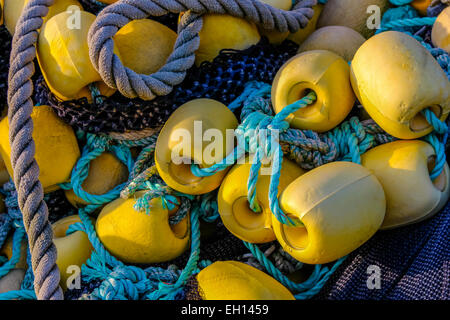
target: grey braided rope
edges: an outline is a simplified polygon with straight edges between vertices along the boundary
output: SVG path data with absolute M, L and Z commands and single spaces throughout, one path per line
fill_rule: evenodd
M 22 14 L 18 21 L 12 43 L 8 84 L 8 115 L 10 127 L 9 132 L 9 138 L 11 146 L 11 160 L 14 173 L 14 181 L 17 190 L 19 207 L 22 212 L 24 225 L 27 233 L 31 255 L 31 262 L 34 275 L 34 288 L 38 299 L 53 300 L 63 300 L 63 292 L 59 285 L 60 275 L 56 262 L 57 252 L 52 240 L 53 234 L 48 218 L 48 209 L 43 198 L 43 189 L 39 179 L 39 167 L 35 160 L 35 145 L 32 137 L 33 127 L 31 116 L 33 105 L 31 98 L 33 87 L 31 78 L 35 71 L 33 61 L 36 56 L 35 46 L 38 36 L 37 30 L 41 28 L 43 22 L 42 18 L 48 14 L 48 7 L 53 4 L 54 0 L 30 0 L 24 9 Z
M 122 0 L 104 8 L 91 27 L 88 35 L 90 59 L 103 80 L 111 88 L 118 89 L 121 94 L 129 98 L 134 98 L 138 97 L 144 100 L 151 100 L 159 96 L 166 95 L 170 93 L 175 85 L 179 84 L 184 80 L 187 70 L 191 68 L 195 61 L 195 52 L 199 47 L 200 41 L 198 35 L 202 27 L 202 14 L 207 13 L 227 14 L 253 22 L 269 30 L 288 31 L 293 32 L 305 27 L 314 14 L 312 7 L 318 0 L 299 0 L 291 11 L 286 11 L 274 8 L 257 0 Z M 124 66 L 113 51 L 114 47 L 113 37 L 121 27 L 133 20 L 146 18 L 150 16 L 160 16 L 169 13 L 187 12 L 182 16 L 178 29 L 178 36 L 173 51 L 162 68 L 156 72 L 150 75 L 139 74 Z

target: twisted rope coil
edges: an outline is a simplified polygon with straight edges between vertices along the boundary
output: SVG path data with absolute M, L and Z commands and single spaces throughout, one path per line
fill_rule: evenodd
M 206 13 L 226 14 L 246 19 L 270 30 L 276 29 L 282 32 L 289 31 L 294 32 L 306 26 L 314 13 L 311 7 L 316 4 L 316 0 L 300 0 L 294 7 L 292 11 L 284 11 L 258 1 L 244 0 L 210 0 L 206 1 L 194 0 L 123 0 L 106 7 L 101 11 L 89 31 L 88 37 L 90 57 L 93 65 L 107 85 L 114 89 L 118 89 L 121 94 L 129 98 L 134 98 L 138 97 L 144 100 L 152 100 L 158 96 L 169 94 L 175 85 L 179 84 L 184 80 L 187 70 L 193 66 L 195 59 L 195 52 L 198 48 L 200 43 L 199 34 L 203 24 L 201 16 Z M 187 12 L 181 18 L 178 30 L 178 36 L 172 53 L 168 58 L 165 65 L 158 71 L 150 75 L 139 74 L 130 69 L 125 67 L 114 52 L 114 43 L 112 38 L 120 28 L 135 19 L 144 19 L 150 16 L 161 16 L 170 12 L 175 13 Z

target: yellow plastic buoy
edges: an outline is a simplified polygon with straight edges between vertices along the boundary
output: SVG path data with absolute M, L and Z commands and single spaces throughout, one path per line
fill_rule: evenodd
M 426 142 L 415 140 L 401 140 L 378 146 L 362 155 L 362 165 L 373 172 L 382 185 L 386 196 L 386 215 L 381 229 L 398 227 L 423 220 L 440 211 L 447 202 L 450 194 L 450 177 L 448 165 L 446 164 L 442 173 L 433 182 L 430 178 L 429 172 L 434 168 L 435 153 L 433 148 Z
M 383 14 L 390 6 L 389 0 L 328 0 L 319 18 L 317 25 L 318 28 L 329 26 L 345 26 L 353 29 L 366 38 L 368 38 L 374 34 L 377 26 L 377 22 L 380 22 Z
M 120 161 L 114 154 L 107 152 L 102 154 L 90 162 L 88 175 L 82 185 L 83 190 L 92 195 L 102 195 L 106 193 L 122 183 L 126 182 L 128 179 L 128 167 Z M 65 191 L 66 198 L 73 206 L 78 207 L 89 204 L 88 203 L 76 195 L 72 189 Z
M 383 189 L 380 183 L 372 173 L 361 165 L 349 162 L 332 162 L 312 170 L 299 177 L 284 190 L 280 197 L 280 205 L 284 213 L 293 220 L 300 219 L 304 226 L 289 226 L 282 224 L 273 215 L 273 228 L 279 242 L 285 251 L 301 262 L 309 264 L 324 264 L 343 257 L 359 247 L 371 237 L 380 227 L 384 219 L 386 208 L 386 201 Z
M 103 96 L 111 96 L 116 90 L 107 87 L 93 66 L 89 57 L 88 40 L 88 31 L 97 16 L 81 10 L 80 15 L 80 28 L 69 28 L 67 22 L 70 17 L 71 13 L 65 12 L 59 14 L 49 19 L 40 31 L 37 47 L 37 56 L 40 67 L 47 84 L 52 92 L 59 99 L 65 101 L 85 97 L 92 100 L 92 96 L 88 86 L 91 84 L 95 84 Z M 120 54 L 115 49 L 115 53 L 120 57 Z
M 314 14 L 312 18 L 308 23 L 306 27 L 288 35 L 287 39 L 292 41 L 298 44 L 299 45 L 303 43 L 316 29 L 318 19 L 323 9 L 323 5 L 322 4 L 318 4 L 314 6 L 313 5 Z
M 200 44 L 196 54 L 195 64 L 198 66 L 204 61 L 208 61 L 212 62 L 214 58 L 218 56 L 221 50 L 226 49 L 244 50 L 258 43 L 261 37 L 255 24 L 244 19 L 222 14 L 206 14 L 202 16 L 203 20 L 203 27 L 199 34 L 200 40 Z
M 280 283 L 272 277 L 261 271 L 244 263 L 233 261 L 218 261 L 205 268 L 197 275 L 198 291 L 203 300 L 295 300 L 291 292 Z
M 135 198 L 125 199 L 118 199 L 110 203 L 104 207 L 97 219 L 96 226 L 96 230 L 99 238 L 109 252 L 122 261 L 129 263 L 157 263 L 169 261 L 174 259 L 183 253 L 188 248 L 190 237 L 190 229 L 189 214 L 177 224 L 171 226 L 169 223 L 169 211 L 163 208 L 161 198 L 152 199 L 150 205 L 150 212 L 142 212 L 138 211 L 133 208 L 137 198 L 142 196 L 145 192 L 139 192 L 135 194 Z
M 15 291 L 20 290 L 22 282 L 24 278 L 25 274 L 25 270 L 16 268 L 12 270 L 0 279 L 0 294 L 5 293 L 11 291 Z
M 268 39 L 270 43 L 275 44 L 281 44 L 288 36 L 290 34 L 289 31 L 284 32 L 280 32 L 276 30 L 269 31 L 261 27 L 258 27 L 258 28 L 260 35 L 264 36 Z M 292 4 L 292 0 L 259 0 L 262 2 L 272 6 L 272 7 L 287 11 L 291 10 Z
M 225 105 L 217 101 L 209 99 L 195 99 L 179 107 L 170 117 L 159 134 L 155 150 L 155 163 L 159 174 L 168 186 L 180 192 L 193 195 L 202 194 L 212 191 L 219 187 L 228 170 L 223 170 L 207 177 L 196 177 L 191 170 L 191 164 L 196 164 L 202 167 L 209 167 L 222 161 L 226 156 L 232 152 L 235 146 L 234 139 L 234 130 L 238 124 L 236 117 Z
M 432 56 L 418 41 L 406 34 L 394 31 L 387 31 L 374 36 L 365 42 L 356 53 L 351 65 L 351 80 L 352 86 L 359 100 L 374 121 L 387 132 L 395 137 L 402 139 L 417 139 L 431 132 L 433 128 L 426 120 L 421 111 L 428 108 L 435 113 L 442 121 L 446 119 L 450 110 L 450 83 L 437 61 Z
M 342 57 L 346 61 L 351 61 L 359 47 L 364 43 L 366 39 L 361 34 L 350 28 L 343 26 L 328 26 L 319 29 L 312 33 L 300 46 L 298 50 L 298 53 L 315 50 L 327 50 L 335 53 Z
M 60 273 L 60 284 L 63 290 L 67 290 L 70 281 L 68 281 L 71 276 L 76 276 L 77 268 L 78 267 L 80 271 L 82 265 L 90 258 L 93 249 L 86 233 L 82 231 L 77 231 L 68 235 L 66 233 L 70 225 L 81 221 L 78 215 L 73 215 L 59 220 L 52 224 L 53 235 L 53 241 L 57 250 L 57 258 L 56 263 L 58 266 Z
M 11 35 L 14 35 L 16 26 L 22 12 L 29 0 L 1 0 L 2 2 L 4 23 L 7 29 Z M 48 14 L 43 19 L 44 24 L 51 18 L 56 15 L 60 13 L 68 10 L 72 6 L 78 6 L 79 10 L 83 10 L 82 5 L 76 0 L 55 0 L 53 5 L 50 5 Z
M 176 33 L 167 27 L 160 23 L 149 19 L 143 19 L 139 20 L 133 20 L 120 29 L 113 38 L 116 46 L 120 54 L 121 60 L 124 66 L 129 68 L 138 73 L 149 75 L 159 70 L 165 63 L 167 59 L 172 52 L 177 37 Z
M 432 33 L 431 37 L 432 37 L 433 46 L 441 48 L 450 53 L 450 7 L 448 7 L 442 11 L 437 18 L 433 26 Z
M 279 113 L 284 107 L 297 101 L 304 97 L 308 92 L 313 91 L 317 94 L 317 99 L 313 104 L 300 109 L 288 117 L 287 120 L 293 128 L 323 132 L 327 131 L 335 127 L 344 120 L 351 110 L 355 101 L 355 96 L 351 87 L 349 75 L 349 67 L 347 63 L 343 58 L 332 52 L 323 50 L 315 50 L 302 53 L 295 56 L 285 63 L 278 72 L 273 82 L 272 89 L 272 102 L 275 112 Z
M 247 183 L 253 159 L 253 157 L 247 157 L 244 164 L 238 164 L 233 167 L 222 182 L 218 195 L 218 209 L 222 220 L 226 228 L 237 237 L 245 241 L 253 243 L 265 243 L 275 240 L 275 235 L 272 229 L 272 213 L 269 206 L 269 193 L 270 175 L 271 169 L 270 165 L 263 166 L 258 177 L 256 185 L 256 198 L 261 211 L 255 212 L 251 209 L 247 196 Z M 302 168 L 285 158 L 282 164 L 278 189 L 280 193 L 293 181 L 304 173 Z
M 40 172 L 39 179 L 46 193 L 59 189 L 59 184 L 66 182 L 70 179 L 71 172 L 80 155 L 80 152 L 76 138 L 72 128 L 57 117 L 50 106 L 36 106 L 33 110 L 31 117 L 34 127 L 32 135 L 35 143 L 35 158 L 39 166 Z M 0 155 L 4 159 L 9 175 L 13 178 L 13 172 L 11 162 L 11 147 L 9 141 L 9 127 L 8 118 L 4 118 L 0 123 Z
M 8 174 L 7 168 L 3 159 L 2 160 L 1 152 L 0 154 L 0 186 L 1 186 L 5 183 L 9 181 L 10 179 L 9 172 Z
M 432 0 L 413 0 L 410 5 L 419 12 L 422 16 L 426 16 L 427 14 L 427 9 L 431 4 Z

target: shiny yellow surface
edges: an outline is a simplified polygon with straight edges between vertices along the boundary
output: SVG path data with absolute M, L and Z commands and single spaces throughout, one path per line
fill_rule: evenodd
M 159 70 L 165 63 L 167 59 L 172 52 L 177 36 L 175 32 L 162 24 L 149 19 L 143 19 L 141 20 L 133 20 L 120 29 L 113 38 L 118 51 L 119 51 L 122 63 L 127 67 L 140 74 L 144 74 L 149 75 Z
M 15 266 L 15 268 L 26 269 L 27 269 L 27 240 L 25 239 L 21 242 L 20 253 L 20 257 L 18 262 Z M 12 234 L 6 238 L 5 242 L 1 248 L 0 249 L 0 255 L 6 256 L 9 261 L 12 257 L 13 241 L 13 236 Z
M 432 41 L 435 47 L 438 47 L 443 49 L 450 53 L 450 7 L 448 7 L 442 11 L 437 18 L 437 19 L 433 26 L 432 33 Z
M 71 266 L 78 266 L 81 270 L 81 266 L 90 258 L 93 249 L 86 233 L 81 231 L 77 231 L 71 234 L 66 236 L 66 232 L 71 225 L 81 221 L 78 215 L 73 215 L 59 220 L 52 224 L 53 235 L 53 242 L 57 250 L 57 256 L 56 265 L 57 263 L 61 275 L 60 284 L 63 290 L 67 290 L 67 280 L 74 272 L 67 268 Z
M 372 173 L 360 165 L 349 162 L 332 162 L 312 170 L 299 177 L 284 190 L 280 197 L 280 205 L 283 211 L 287 216 L 300 219 L 305 226 L 292 227 L 282 224 L 273 216 L 273 228 L 277 238 L 283 249 L 299 261 L 309 264 L 323 264 L 339 259 L 356 249 L 369 239 L 380 227 L 384 219 L 386 208 L 386 201 L 383 189 L 380 183 Z
M 410 5 L 418 11 L 422 16 L 426 16 L 427 14 L 427 9 L 430 5 L 432 1 L 433 0 L 413 0 Z
M 206 14 L 202 16 L 203 18 L 203 27 L 199 34 L 200 38 L 200 45 L 196 53 L 195 65 L 199 66 L 204 61 L 211 61 L 216 57 L 217 57 L 222 49 L 230 49 L 243 50 L 248 48 L 260 41 L 260 35 L 255 24 L 247 21 L 244 19 L 227 15 L 215 14 Z
M 223 160 L 234 149 L 233 132 L 228 132 L 231 139 L 227 139 L 227 129 L 235 129 L 238 124 L 236 117 L 225 105 L 217 101 L 209 99 L 195 99 L 179 107 L 170 117 L 165 124 L 158 137 L 155 150 L 155 162 L 158 172 L 167 185 L 176 190 L 188 194 L 203 194 L 214 190 L 219 187 L 228 170 L 219 171 L 210 177 L 197 177 L 191 173 L 191 163 L 196 163 L 203 167 L 208 167 Z M 205 133 L 212 130 L 220 133 L 222 137 L 222 148 L 218 148 L 213 155 L 209 146 L 218 146 L 218 142 L 207 140 Z M 190 163 L 177 163 L 172 161 L 174 155 L 186 160 Z M 195 123 L 197 123 L 197 132 Z
M 429 217 L 441 210 L 448 200 L 450 192 L 450 176 L 447 164 L 442 174 L 432 183 L 429 174 L 429 164 L 435 156 L 434 149 L 426 142 L 415 140 L 410 141 L 402 140 L 378 146 L 365 153 L 362 157 L 362 165 L 371 171 L 378 179 L 382 185 L 385 192 L 387 207 L 382 229 L 397 227 L 420 221 Z
M 149 213 L 136 211 L 133 206 L 136 202 L 134 198 L 126 199 L 119 198 L 104 207 L 97 219 L 96 226 L 97 235 L 107 250 L 116 257 L 122 261 L 128 263 L 156 263 L 168 261 L 174 259 L 180 255 L 188 248 L 190 237 L 190 229 L 189 214 L 180 222 L 173 226 L 169 226 L 169 214 L 168 210 L 163 208 L 160 198 L 151 199 L 151 210 Z M 139 192 L 134 195 L 136 199 L 142 196 L 145 192 Z
M 335 127 L 344 120 L 353 107 L 355 100 L 355 96 L 350 84 L 349 73 L 349 67 L 347 63 L 343 58 L 332 52 L 323 50 L 316 50 L 302 53 L 295 56 L 285 63 L 278 72 L 273 82 L 272 89 L 272 102 L 275 112 L 278 113 L 286 106 L 299 100 L 305 96 L 309 90 L 313 90 L 317 94 L 317 99 L 313 104 L 303 108 L 290 115 L 287 120 L 293 128 L 323 132 L 327 131 Z
M 229 172 L 222 183 L 217 197 L 219 213 L 226 228 L 237 237 L 245 241 L 253 243 L 263 243 L 276 240 L 272 228 L 272 213 L 269 206 L 269 187 L 271 175 L 269 174 L 271 169 L 270 165 L 265 165 L 260 171 L 256 186 L 256 197 L 262 212 L 254 212 L 250 207 L 247 197 L 247 184 L 253 157 L 247 157 L 245 163 L 235 165 Z M 287 159 L 283 159 L 278 189 L 280 193 L 294 180 L 304 173 L 304 170 L 294 163 Z
M 281 44 L 288 36 L 290 34 L 289 31 L 283 32 L 281 32 L 274 30 L 271 31 L 263 29 L 262 27 L 258 27 L 259 32 L 261 36 L 263 36 L 267 37 L 270 43 L 275 44 Z M 292 4 L 292 0 L 259 0 L 263 3 L 265 3 L 272 6 L 272 7 L 287 11 L 291 10 Z
M 351 82 L 358 99 L 370 115 L 386 132 L 400 139 L 416 139 L 430 133 L 433 129 L 421 114 L 422 109 L 429 108 L 436 113 L 441 120 L 446 120 L 450 109 L 450 83 L 438 63 L 428 51 L 415 39 L 403 33 L 392 31 L 387 31 L 374 36 L 365 42 L 356 53 L 351 65 Z
M 40 170 L 39 179 L 46 193 L 59 189 L 58 184 L 66 182 L 70 179 L 71 172 L 80 155 L 80 152 L 76 138 L 72 128 L 61 120 L 53 111 L 51 107 L 47 106 L 34 107 L 31 117 L 34 128 L 32 135 L 35 145 L 36 152 L 35 157 Z M 9 141 L 9 127 L 8 118 L 4 118 L 0 123 L 0 155 L 4 159 L 9 175 L 13 177 L 11 161 L 11 147 Z
M 82 185 L 83 190 L 90 194 L 97 195 L 103 195 L 120 184 L 126 182 L 128 179 L 128 170 L 125 164 L 124 164 L 112 153 L 107 152 L 102 154 L 98 157 L 91 161 L 87 178 L 85 180 Z M 66 197 L 73 206 L 78 207 L 88 204 L 76 195 L 72 189 L 65 192 Z
M 4 23 L 7 29 L 11 35 L 14 35 L 16 25 L 25 6 L 30 0 L 2 0 L 3 5 Z M 49 7 L 49 11 L 46 17 L 43 18 L 43 22 L 44 24 L 52 17 L 58 14 L 67 10 L 71 6 L 78 6 L 82 11 L 84 7 L 76 0 L 54 0 L 54 4 Z
M 353 59 L 354 55 L 359 48 L 365 41 L 364 37 L 354 30 L 343 26 L 328 26 L 319 29 L 312 33 L 300 46 L 298 50 L 298 53 L 315 50 L 327 50 L 335 53 L 342 57 L 346 61 L 350 61 Z
M 329 0 L 325 5 L 317 24 L 317 29 L 326 26 L 345 26 L 353 29 L 366 38 L 368 38 L 375 33 L 376 29 L 369 29 L 367 22 L 372 22 L 370 19 L 374 12 L 372 11 L 367 13 L 369 6 L 377 6 L 380 10 L 380 18 L 389 7 L 389 0 Z
M 265 273 L 257 269 L 246 264 L 234 261 L 218 261 L 205 268 L 197 275 L 198 287 L 199 292 L 203 300 L 295 300 L 292 294 L 280 283 Z
M 316 30 L 317 22 L 320 15 L 323 9 L 323 5 L 322 4 L 318 4 L 314 6 L 313 5 L 314 14 L 312 18 L 308 23 L 306 27 L 288 35 L 287 39 L 292 41 L 300 45 L 301 44 Z
M 89 53 L 87 37 L 90 26 L 95 20 L 96 16 L 88 12 L 80 11 L 80 29 L 76 28 L 70 29 L 67 24 L 70 14 L 66 12 L 61 13 L 49 19 L 40 32 L 37 47 L 37 56 L 40 67 L 47 84 L 52 92 L 59 99 L 64 101 L 85 97 L 92 100 L 88 84 L 96 84 L 102 95 L 108 96 L 112 95 L 115 91 L 105 85 L 100 76 L 94 68 L 89 57 Z

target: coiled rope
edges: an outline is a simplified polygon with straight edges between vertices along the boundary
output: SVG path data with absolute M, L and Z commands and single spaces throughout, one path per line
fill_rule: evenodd
M 180 84 L 186 76 L 186 71 L 193 66 L 195 59 L 195 52 L 199 47 L 200 42 L 199 33 L 202 27 L 202 14 L 209 13 L 226 14 L 248 20 L 270 30 L 275 29 L 282 32 L 289 31 L 293 32 L 305 27 L 314 14 L 312 6 L 316 4 L 317 0 L 300 0 L 291 11 L 284 11 L 258 1 L 244 0 L 211 0 L 207 1 L 193 0 L 123 0 L 106 7 L 101 11 L 89 31 L 88 37 L 90 57 L 93 65 L 107 85 L 112 88 L 118 89 L 121 94 L 129 98 L 134 98 L 138 97 L 144 100 L 151 100 L 158 96 L 169 94 L 175 85 Z M 158 71 L 150 75 L 139 74 L 124 66 L 118 57 L 113 53 L 114 47 L 113 37 L 121 27 L 133 20 L 146 18 L 150 16 L 161 16 L 170 12 L 175 13 L 187 12 L 181 18 L 178 28 L 178 37 L 175 43 L 173 52 L 168 58 L 165 65 Z

